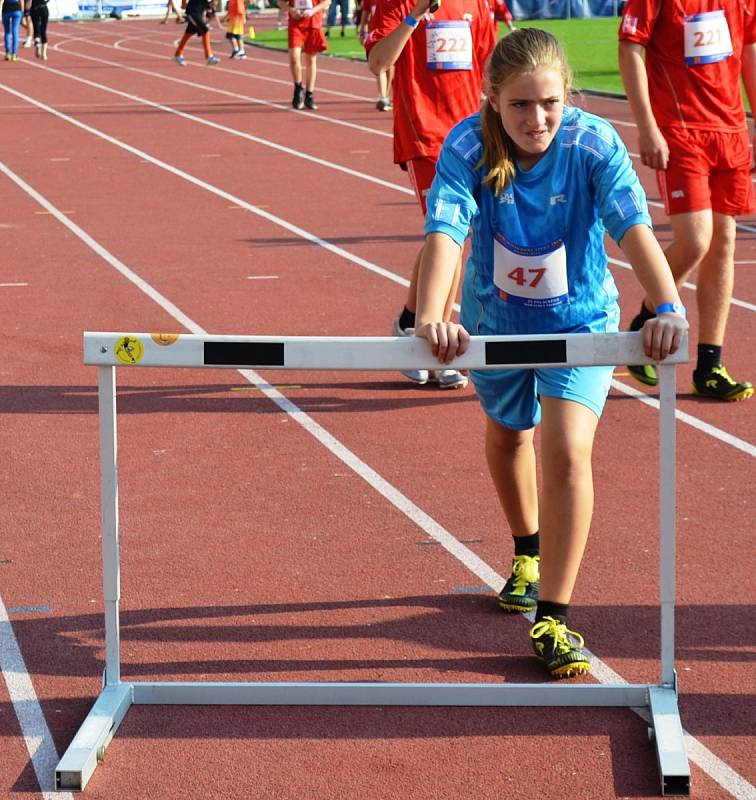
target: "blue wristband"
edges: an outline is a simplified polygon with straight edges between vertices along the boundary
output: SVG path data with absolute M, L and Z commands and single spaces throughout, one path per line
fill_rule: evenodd
M 407 25 L 413 29 L 418 25 L 418 20 L 414 18 L 410 13 L 409 13 L 402 23 Z
M 686 318 L 686 309 L 682 304 L 678 302 L 672 303 L 663 303 L 656 307 L 655 311 L 656 315 L 664 313 L 674 313 Z

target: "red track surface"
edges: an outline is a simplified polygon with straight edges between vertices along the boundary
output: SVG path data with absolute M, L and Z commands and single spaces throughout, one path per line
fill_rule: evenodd
M 0 290 L 2 320 L 0 609 L 8 612 L 0 688 L 0 795 L 40 796 L 30 753 L 36 746 L 18 721 L 36 701 L 11 703 L 7 632 L 12 628 L 57 752 L 63 753 L 99 691 L 103 654 L 95 370 L 82 365 L 83 330 L 186 330 L 183 323 L 113 267 L 115 258 L 207 332 L 289 335 L 383 335 L 404 298 L 404 287 L 348 258 L 361 258 L 406 279 L 420 240 L 421 219 L 403 174 L 391 164 L 390 118 L 373 110 L 374 83 L 364 64 L 321 58 L 317 114 L 291 111 L 286 54 L 250 48 L 248 61 L 204 68 L 196 41 L 183 71 L 170 60 L 178 26 L 133 22 L 52 25 L 50 61 L 2 64 L 2 274 Z M 544 681 L 529 649 L 526 621 L 500 614 L 478 578 L 238 374 L 231 371 L 119 370 L 119 416 L 121 484 L 123 673 L 125 679 Z M 630 710 L 562 709 L 216 708 L 132 707 L 85 792 L 89 798 L 364 798 L 498 800 L 517 797 L 640 798 L 659 794 L 655 758 L 643 720 Z M 690 368 L 682 368 L 679 408 L 689 416 L 679 428 L 678 663 L 682 723 L 691 736 L 694 797 L 754 797 L 753 543 L 755 402 L 716 406 L 687 395 Z M 393 374 L 265 373 L 294 403 L 500 574 L 507 574 L 511 548 L 484 465 L 481 414 L 472 391 L 446 394 L 413 386 Z M 658 681 L 657 412 L 625 392 L 612 392 L 594 454 L 598 506 L 571 618 L 597 656 L 630 683 Z M 756 220 L 743 220 L 738 243 L 738 271 L 725 360 L 733 375 L 755 375 Z M 637 146 L 626 103 L 585 97 L 584 105 L 616 121 L 631 150 Z M 630 271 L 615 266 L 626 321 L 641 297 Z M 56 209 L 92 239 L 87 243 L 50 212 Z M 658 206 L 654 210 L 659 239 L 668 241 L 668 226 Z M 652 175 L 639 167 L 651 200 L 659 202 Z M 344 250 L 337 253 L 302 237 L 304 231 Z M 696 325 L 694 295 L 683 296 Z M 126 151 L 98 131 L 143 152 Z M 274 216 L 267 220 L 238 201 Z

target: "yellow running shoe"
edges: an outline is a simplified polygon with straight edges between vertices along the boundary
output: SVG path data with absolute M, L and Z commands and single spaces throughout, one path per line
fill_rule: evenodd
M 551 676 L 557 678 L 568 678 L 590 672 L 590 662 L 588 658 L 583 652 L 584 640 L 581 635 L 567 628 L 565 623 L 550 616 L 546 616 L 535 624 L 530 631 L 530 635 L 536 656 L 543 662 Z
M 696 369 L 693 374 L 693 392 L 697 395 L 727 401 L 736 401 L 748 399 L 754 394 L 754 386 L 749 382 L 737 382 L 731 378 L 723 364 L 719 364 L 707 373 L 700 375 Z
M 499 605 L 504 611 L 520 612 L 525 613 L 535 608 L 538 600 L 539 582 L 539 570 L 540 556 L 521 555 L 513 557 L 512 573 L 498 596 Z

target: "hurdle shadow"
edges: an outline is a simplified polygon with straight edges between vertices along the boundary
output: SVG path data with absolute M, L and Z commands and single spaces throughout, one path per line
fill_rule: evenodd
M 265 374 L 272 386 L 281 385 L 285 394 L 303 411 L 312 413 L 335 412 L 350 413 L 396 411 L 408 408 L 478 402 L 474 392 L 440 392 L 435 385 L 418 386 L 401 377 L 385 372 L 385 379 L 376 379 L 374 372 L 365 381 L 338 381 L 302 382 L 289 373 L 283 376 L 280 372 L 276 375 Z M 119 386 L 117 394 L 118 414 L 187 413 L 231 413 L 282 414 L 281 409 L 249 383 L 161 386 Z M 36 386 L 28 385 L 0 386 L 0 414 L 75 414 L 98 415 L 97 384 L 78 386 Z M 339 392 L 364 391 L 373 395 L 362 397 L 341 396 Z

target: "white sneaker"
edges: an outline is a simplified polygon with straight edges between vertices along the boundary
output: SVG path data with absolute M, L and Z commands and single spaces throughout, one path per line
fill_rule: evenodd
M 33 38 L 32 36 L 28 36 L 24 41 L 22 45 L 23 48 L 29 48 L 32 46 L 33 42 Z
M 174 57 L 174 58 L 177 64 L 181 66 L 186 66 L 186 61 L 184 56 L 182 55 L 178 55 Z
M 438 384 L 439 388 L 444 389 L 465 389 L 468 383 L 468 378 L 456 369 L 444 369 L 442 370 L 431 370 L 429 376 L 429 381 Z
M 219 63 L 219 58 L 214 55 L 212 55 L 208 57 L 206 62 L 208 66 L 210 66 L 215 65 Z
M 400 372 L 411 381 L 420 385 L 427 383 L 429 379 L 429 371 L 421 369 L 419 370 L 408 370 Z M 414 329 L 402 329 L 399 325 L 399 319 L 398 317 L 393 321 L 392 328 L 392 335 L 402 337 L 414 336 Z

